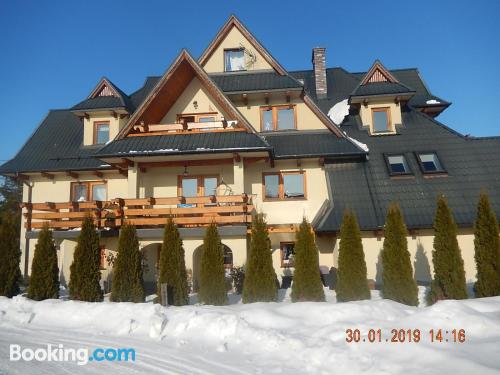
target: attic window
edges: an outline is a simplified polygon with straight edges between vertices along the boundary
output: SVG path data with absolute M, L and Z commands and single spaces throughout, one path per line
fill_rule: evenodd
M 407 175 L 411 174 L 411 171 L 406 160 L 406 157 L 402 154 L 397 154 L 393 155 L 386 155 L 386 159 L 389 171 L 390 176 L 397 175 Z
M 441 173 L 446 172 L 444 168 L 435 152 L 426 152 L 424 153 L 417 153 L 417 158 L 419 162 L 422 172 L 427 174 L 437 173 Z
M 237 71 L 241 71 L 246 70 L 245 63 L 245 57 L 243 47 L 238 49 L 230 49 L 224 50 L 224 61 L 225 71 L 228 72 Z
M 94 122 L 94 144 L 104 144 L 108 142 L 110 138 L 110 125 L 108 121 L 104 121 L 106 122 Z
M 386 133 L 392 130 L 391 124 L 390 109 L 389 107 L 379 107 L 377 108 L 372 108 L 372 122 L 373 126 L 372 131 L 374 133 Z

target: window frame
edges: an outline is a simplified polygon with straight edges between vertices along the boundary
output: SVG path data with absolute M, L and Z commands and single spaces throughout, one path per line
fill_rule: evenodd
M 223 62 L 224 72 L 232 73 L 233 72 L 244 72 L 248 70 L 246 66 L 245 49 L 244 47 L 235 47 L 231 48 L 225 48 L 223 51 Z M 226 53 L 229 52 L 235 52 L 237 51 L 241 51 L 243 52 L 243 56 L 245 69 L 237 70 L 227 70 L 226 67 Z
M 371 129 L 371 133 L 376 135 L 383 134 L 394 133 L 394 128 L 392 122 L 391 111 L 391 107 L 385 106 L 387 107 L 372 107 L 371 110 L 371 116 L 372 120 Z M 387 121 L 386 126 L 386 130 L 384 131 L 376 131 L 375 126 L 375 118 L 374 113 L 377 112 L 385 112 L 386 114 Z
M 413 176 L 414 174 L 412 169 L 411 168 L 405 153 L 383 153 L 384 156 L 388 172 L 391 177 L 394 176 Z M 394 156 L 399 156 L 403 157 L 403 158 L 406 163 L 407 168 L 408 166 L 408 171 L 406 172 L 393 172 L 391 166 L 389 159 L 389 157 L 396 157 Z
M 294 245 L 294 256 L 295 254 L 295 250 L 296 242 L 292 241 L 284 241 L 280 242 L 280 258 L 281 268 L 294 268 L 294 258 L 291 262 L 285 263 L 284 254 L 285 256 L 284 247 L 286 245 Z
M 282 131 L 297 130 L 297 112 L 295 104 L 279 104 L 281 105 L 276 105 L 260 106 L 260 126 L 261 132 Z M 294 127 L 291 129 L 278 129 L 278 109 L 292 109 L 294 113 L 293 115 Z M 264 130 L 264 111 L 267 111 L 272 109 L 273 126 L 273 130 Z
M 101 244 L 99 245 L 100 257 L 100 270 L 105 270 L 107 269 L 106 265 L 107 261 L 106 256 L 106 249 L 105 245 Z
M 219 120 L 217 120 L 219 113 L 217 112 L 204 112 L 202 113 L 185 113 L 177 114 L 176 117 L 176 121 L 177 123 L 181 123 L 181 119 L 185 117 L 194 117 L 194 121 L 195 123 L 199 123 L 200 118 L 214 118 L 213 122 L 217 122 Z
M 71 182 L 70 191 L 70 201 L 73 202 L 79 202 L 75 200 L 74 199 L 75 191 L 75 187 L 78 185 L 87 185 L 87 200 L 85 201 L 93 201 L 93 186 L 96 185 L 104 185 L 105 187 L 106 198 L 104 201 L 108 201 L 108 190 L 107 183 L 106 179 L 101 181 L 75 181 Z
M 111 132 L 110 121 L 94 121 L 93 124 L 93 144 L 96 145 L 103 145 L 110 141 L 111 139 Z M 97 143 L 98 139 L 98 128 L 105 125 L 107 125 L 109 130 L 108 131 L 108 141 L 107 141 L 103 143 Z
M 217 187 L 220 182 L 220 176 L 217 174 L 198 174 L 194 175 L 178 175 L 178 182 L 177 189 L 178 197 L 183 196 L 182 187 L 182 179 L 197 179 L 197 197 L 212 196 L 210 195 L 205 195 L 205 178 L 216 178 L 217 182 Z
M 441 157 L 439 156 L 438 152 L 434 151 L 415 151 L 414 153 L 415 155 L 421 171 L 423 175 L 447 175 L 447 171 L 445 166 L 442 161 Z M 426 171 L 420 156 L 423 154 L 434 154 L 438 161 L 441 166 L 441 170 L 430 171 Z
M 301 170 L 296 171 L 287 171 L 265 172 L 262 173 L 262 201 L 278 201 L 301 200 L 307 200 L 307 194 L 306 171 Z M 284 182 L 284 176 L 292 174 L 299 174 L 303 175 L 303 187 L 304 197 L 285 197 Z M 270 198 L 266 197 L 266 191 L 265 176 L 276 175 L 278 176 L 279 191 L 278 189 L 278 198 Z
M 232 250 L 228 247 L 224 245 L 223 246 L 223 264 L 225 269 L 232 269 L 234 265 L 234 254 Z M 231 257 L 231 263 L 225 263 L 226 255 L 226 249 L 228 254 L 229 253 Z

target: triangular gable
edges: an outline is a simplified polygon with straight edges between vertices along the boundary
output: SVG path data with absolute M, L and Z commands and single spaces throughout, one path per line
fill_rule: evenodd
M 110 81 L 105 77 L 103 77 L 99 82 L 94 89 L 90 94 L 87 99 L 92 99 L 101 96 L 112 96 L 123 99 L 119 89 Z
M 372 66 L 361 81 L 360 85 L 364 85 L 370 83 L 383 82 L 398 83 L 398 81 L 382 64 L 379 60 L 376 60 Z
M 255 130 L 224 94 L 209 77 L 203 69 L 185 49 L 180 54 L 132 116 L 126 125 L 117 136 L 117 139 L 124 138 L 134 126 L 143 122 L 146 124 L 158 124 L 184 91 L 194 77 L 198 78 L 202 85 L 207 91 L 215 102 L 231 117 L 226 120 L 237 120 L 239 125 L 245 128 L 250 132 L 255 133 Z
M 202 54 L 198 61 L 201 66 L 204 66 L 209 59 L 228 34 L 233 28 L 237 28 L 250 43 L 263 57 L 279 75 L 285 75 L 286 71 L 277 61 L 265 48 L 240 21 L 236 16 L 232 15 L 219 31 L 216 36 Z

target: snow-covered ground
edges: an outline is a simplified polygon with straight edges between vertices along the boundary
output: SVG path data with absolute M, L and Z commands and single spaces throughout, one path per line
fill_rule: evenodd
M 126 303 L 90 303 L 56 300 L 34 302 L 19 296 L 10 300 L 0 296 L 0 374 L 44 374 L 91 373 L 122 374 L 158 373 L 175 374 L 386 374 L 500 374 L 500 297 L 459 301 L 443 301 L 431 307 L 414 308 L 381 299 L 375 290 L 371 301 L 335 303 L 335 293 L 327 290 L 327 303 L 289 303 L 289 294 L 281 296 L 282 303 L 270 303 L 240 304 L 238 296 L 231 296 L 232 305 L 221 307 L 195 305 L 165 308 L 151 303 L 138 304 Z M 9 347 L 13 343 L 24 348 L 43 348 L 50 344 L 67 348 L 135 348 L 136 362 L 91 362 L 80 366 L 75 362 L 63 362 L 9 361 Z M 392 329 L 419 329 L 421 334 L 420 342 L 390 342 Z M 359 329 L 362 335 L 359 343 L 346 343 L 346 329 Z M 367 337 L 369 329 L 382 330 L 381 342 L 369 343 Z M 465 329 L 465 343 L 453 342 L 452 329 Z M 442 329 L 443 342 L 431 342 L 429 329 Z

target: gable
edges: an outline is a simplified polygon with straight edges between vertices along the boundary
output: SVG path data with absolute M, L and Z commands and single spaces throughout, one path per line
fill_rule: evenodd
M 235 16 L 231 16 L 212 41 L 203 53 L 199 60 L 200 65 L 209 73 L 219 73 L 225 71 L 224 62 L 224 50 L 244 48 L 245 52 L 245 69 L 248 71 L 254 70 L 273 69 L 281 75 L 285 75 L 286 71 L 271 55 L 250 32 Z
M 216 102 L 197 77 L 194 77 L 163 118 L 160 122 L 162 124 L 171 124 L 176 122 L 178 114 L 213 114 L 217 121 L 221 120 L 221 116 L 227 119 L 227 114 L 220 105 Z
M 377 60 L 372 66 L 366 74 L 362 81 L 361 81 L 360 85 L 364 85 L 370 83 L 376 83 L 385 82 L 394 83 L 398 83 L 398 80 Z

